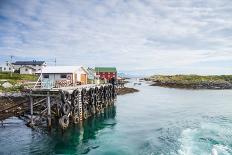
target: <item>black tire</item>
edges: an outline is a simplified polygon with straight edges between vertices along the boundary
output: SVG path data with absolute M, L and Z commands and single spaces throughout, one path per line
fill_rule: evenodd
M 74 90 L 72 95 L 73 97 L 74 98 L 79 99 L 79 96 L 80 92 L 77 88 L 76 90 Z
M 89 101 L 87 101 L 88 99 L 87 92 L 85 88 L 83 88 L 81 92 L 82 94 L 82 98 L 81 99 L 83 104 L 87 104 L 85 103 Z
M 78 107 L 74 107 L 73 110 L 73 115 L 79 115 L 79 108 Z
M 62 129 L 63 128 L 64 129 L 68 127 L 69 125 L 69 117 L 66 115 L 63 116 L 59 119 L 59 123 Z
M 71 96 L 69 92 L 65 91 L 61 91 L 61 98 L 64 103 L 67 102 L 71 100 Z
M 73 123 L 76 124 L 78 124 L 80 120 L 79 116 L 78 115 L 74 115 L 72 119 L 73 119 Z
M 79 98 L 74 98 L 72 103 L 73 107 L 78 107 L 79 103 Z
M 70 103 L 66 102 L 62 105 L 62 110 L 63 114 L 68 115 L 70 113 L 71 109 Z
M 95 94 L 98 94 L 99 92 L 99 88 L 97 87 L 95 87 Z
M 85 120 L 88 118 L 88 114 L 87 109 L 85 112 L 84 110 L 83 116 Z

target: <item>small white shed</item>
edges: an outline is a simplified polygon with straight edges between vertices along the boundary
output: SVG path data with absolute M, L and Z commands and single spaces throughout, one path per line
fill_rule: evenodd
M 81 84 L 87 84 L 87 73 L 83 67 L 81 66 L 48 66 L 44 68 L 40 71 L 35 73 L 37 74 L 41 74 L 42 78 L 41 78 L 43 82 L 48 81 L 52 82 L 56 84 L 62 85 L 62 83 L 67 84 L 67 82 L 70 84 L 80 83 Z

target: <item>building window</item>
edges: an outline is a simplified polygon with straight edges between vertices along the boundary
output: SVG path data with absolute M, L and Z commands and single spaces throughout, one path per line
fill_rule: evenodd
M 44 74 L 43 77 L 44 78 L 49 78 L 49 75 L 48 74 Z
M 4 67 L 4 70 L 6 70 L 6 67 Z
M 9 67 L 9 70 L 11 70 L 11 67 Z
M 67 75 L 66 74 L 62 74 L 61 73 L 60 78 L 67 78 Z
M 25 71 L 27 72 L 28 70 L 26 67 Z
M 0 71 L 2 71 L 2 67 L 0 67 Z

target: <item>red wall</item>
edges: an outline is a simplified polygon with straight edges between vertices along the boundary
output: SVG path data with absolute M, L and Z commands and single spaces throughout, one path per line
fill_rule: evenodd
M 117 73 L 109 72 L 99 72 L 101 73 L 97 73 L 98 76 L 99 74 L 101 79 L 105 79 L 109 80 L 114 77 L 115 79 L 117 77 Z

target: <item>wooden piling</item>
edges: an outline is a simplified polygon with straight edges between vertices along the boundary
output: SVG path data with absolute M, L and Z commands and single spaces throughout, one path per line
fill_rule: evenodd
M 50 95 L 49 90 L 47 93 L 47 122 L 48 128 L 51 128 L 51 108 Z
M 30 103 L 30 107 L 29 105 L 30 109 L 30 116 L 31 122 L 30 123 L 32 127 L 34 125 L 33 116 L 33 103 L 32 90 L 30 90 L 30 96 L 29 94 Z

